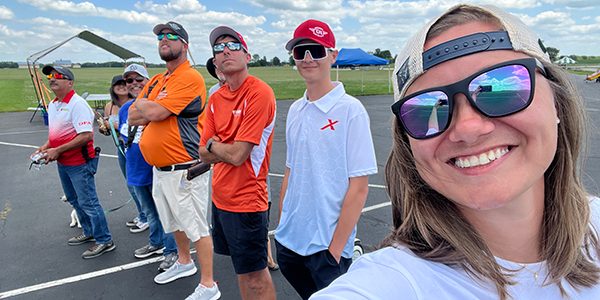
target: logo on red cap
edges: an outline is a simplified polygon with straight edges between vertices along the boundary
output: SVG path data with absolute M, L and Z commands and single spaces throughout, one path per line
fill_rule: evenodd
M 329 33 L 322 28 L 317 26 L 318 27 L 309 28 L 313 34 L 319 37 L 324 37 L 324 36 Z

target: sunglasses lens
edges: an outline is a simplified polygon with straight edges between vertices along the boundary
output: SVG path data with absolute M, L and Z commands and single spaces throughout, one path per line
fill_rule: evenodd
M 435 134 L 446 128 L 449 118 L 450 111 L 449 107 L 448 96 L 444 93 L 440 91 L 431 91 L 413 97 L 404 102 L 399 109 L 394 111 L 403 124 L 407 131 L 415 138 L 425 138 Z
M 313 60 L 318 60 L 323 59 L 327 57 L 327 50 L 321 45 L 300 45 L 293 48 L 293 55 L 295 60 L 301 61 L 305 59 L 305 54 L 308 50 Z
M 224 43 L 219 43 L 221 44 L 217 44 L 213 47 L 213 51 L 216 53 L 219 53 L 224 51 L 225 45 Z
M 232 51 L 237 51 L 241 49 L 241 45 L 242 44 L 233 42 L 229 42 L 226 44 L 228 48 Z
M 176 40 L 178 39 L 178 35 L 170 33 L 168 33 L 166 34 L 167 38 L 167 39 L 172 40 Z
M 477 107 L 483 112 L 491 117 L 496 117 L 508 115 L 519 111 L 527 107 L 531 103 L 532 87 L 529 72 L 525 66 L 519 65 L 510 65 L 494 69 L 480 75 L 470 82 L 469 87 L 469 92 Z

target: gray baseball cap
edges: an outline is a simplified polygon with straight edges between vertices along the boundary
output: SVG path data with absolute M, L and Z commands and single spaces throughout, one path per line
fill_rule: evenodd
M 49 66 L 45 66 L 42 71 L 44 75 L 50 75 L 52 70 L 54 70 L 59 74 L 60 74 L 64 75 L 68 77 L 70 81 L 74 81 L 74 76 L 72 72 L 66 67 L 60 66 L 51 66 L 47 65 Z
M 134 72 L 146 78 L 146 79 L 150 79 L 147 71 L 143 66 L 138 64 L 133 63 L 130 65 L 124 70 L 123 75 L 124 76 L 125 76 L 130 72 Z
M 184 43 L 188 44 L 189 42 L 189 38 L 187 32 L 183 27 L 181 24 L 171 21 L 168 22 L 164 24 L 160 24 L 156 25 L 153 29 L 153 31 L 155 35 L 159 35 L 163 29 L 170 29 L 174 31 L 183 41 Z

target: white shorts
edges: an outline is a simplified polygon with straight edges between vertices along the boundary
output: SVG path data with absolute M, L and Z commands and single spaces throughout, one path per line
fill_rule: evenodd
M 153 168 L 153 183 L 152 192 L 158 213 L 164 229 L 166 233 L 177 231 L 183 231 L 192 242 L 195 242 L 202 238 L 210 235 L 207 219 L 207 214 L 209 198 L 208 192 L 209 188 L 208 182 L 210 176 L 210 172 L 206 172 L 190 181 L 186 179 L 187 170 L 163 171 Z

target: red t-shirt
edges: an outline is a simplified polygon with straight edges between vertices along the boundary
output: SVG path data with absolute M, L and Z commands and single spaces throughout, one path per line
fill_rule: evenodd
M 222 210 L 233 212 L 253 212 L 266 211 L 268 207 L 268 192 L 266 186 L 266 180 L 269 167 L 276 110 L 275 98 L 272 89 L 265 83 L 259 79 L 249 75 L 236 91 L 230 91 L 228 84 L 221 88 L 210 97 L 205 125 L 202 134 L 200 146 L 205 146 L 208 139 L 216 135 L 220 138 L 222 143 L 231 144 L 236 141 L 244 141 L 254 144 L 252 151 L 246 161 L 238 167 L 225 163 L 218 163 L 214 165 L 212 183 L 212 200 L 216 207 Z

